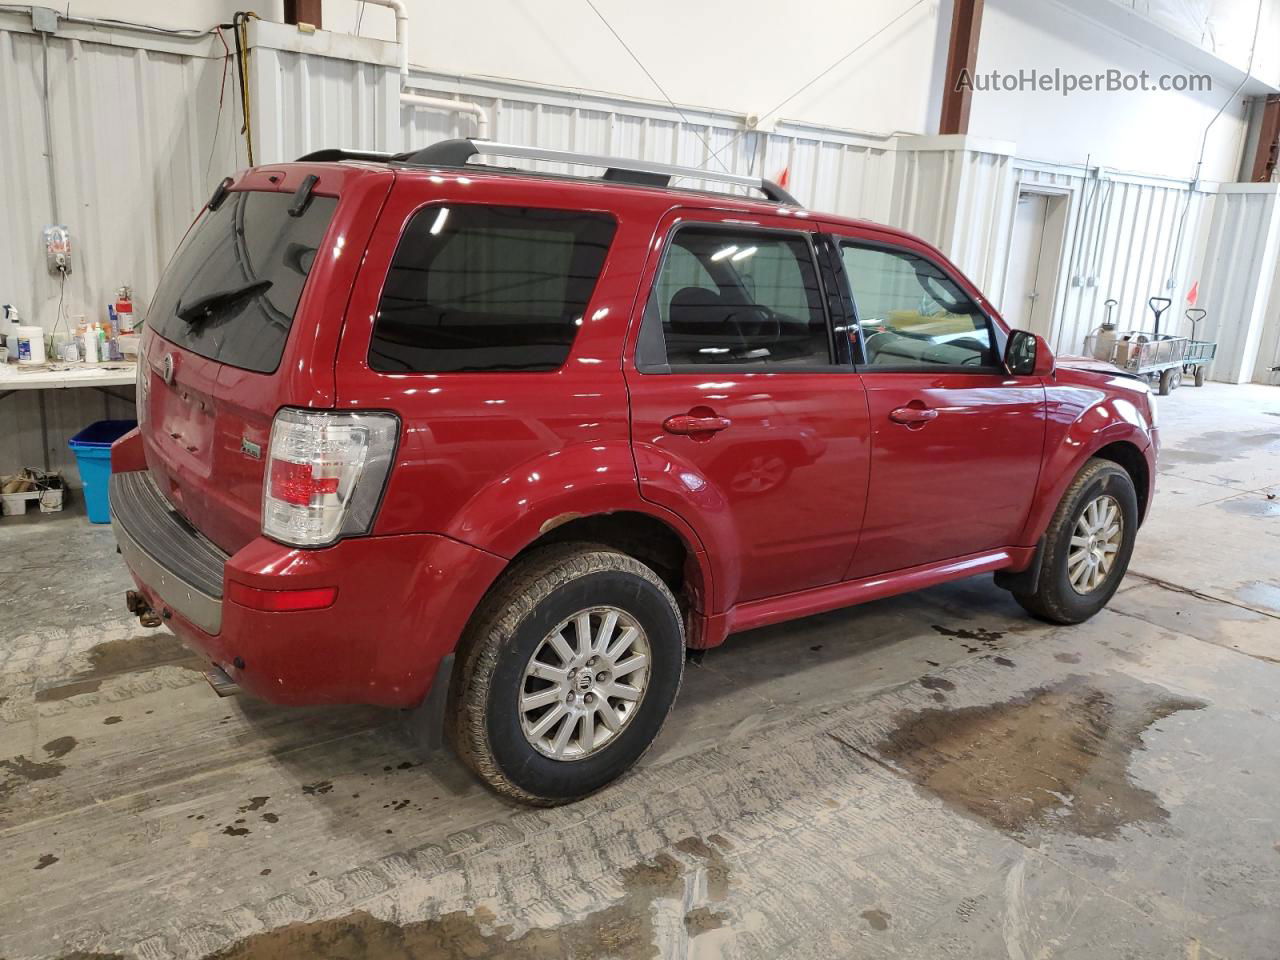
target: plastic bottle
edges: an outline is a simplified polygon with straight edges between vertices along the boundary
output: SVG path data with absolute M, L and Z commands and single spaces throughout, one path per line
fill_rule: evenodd
M 4 312 L 3 321 L 3 327 L 4 345 L 9 349 L 9 362 L 18 362 L 18 329 L 20 321 L 17 309 L 7 304 L 2 307 Z
M 98 332 L 95 325 L 90 326 L 86 326 L 83 338 L 83 348 L 84 362 L 92 364 L 98 362 Z
M 134 310 L 131 294 L 131 288 L 127 285 L 122 285 L 117 292 L 117 297 L 114 307 L 117 333 L 127 334 L 133 332 L 135 327 Z

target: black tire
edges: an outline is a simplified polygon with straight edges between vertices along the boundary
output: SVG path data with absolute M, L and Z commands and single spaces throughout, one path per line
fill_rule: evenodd
M 1205 384 L 1206 378 L 1206 368 L 1204 364 L 1199 364 L 1195 366 L 1194 379 L 1194 385 L 1197 387 L 1201 387 Z
M 1171 369 L 1165 369 L 1159 376 L 1159 382 L 1158 393 L 1162 396 L 1166 396 L 1170 394 L 1175 387 L 1174 378 L 1174 371 Z
M 1053 623 L 1074 624 L 1087 620 L 1104 607 L 1114 594 L 1125 574 L 1132 554 L 1139 520 L 1138 501 L 1132 480 L 1125 470 L 1111 461 L 1091 459 L 1085 465 L 1067 490 L 1045 534 L 1040 572 L 1033 591 L 1029 593 L 1014 592 L 1015 599 L 1032 615 Z M 1087 506 L 1102 495 L 1109 495 L 1119 504 L 1122 520 L 1121 541 L 1111 568 L 1101 583 L 1087 593 L 1078 592 L 1071 584 L 1068 567 L 1071 536 Z
M 483 601 L 463 639 L 450 689 L 446 730 L 461 759 L 494 791 L 527 803 L 550 806 L 582 798 L 612 783 L 639 760 L 657 738 L 680 688 L 684 662 L 684 629 L 680 611 L 670 589 L 647 565 L 607 547 L 588 544 L 561 544 L 538 550 L 509 571 Z M 607 604 L 623 611 L 643 628 L 650 656 L 646 686 L 631 716 L 611 740 L 579 759 L 559 760 L 535 750 L 522 728 L 518 699 L 524 689 L 526 665 L 555 626 L 589 607 Z

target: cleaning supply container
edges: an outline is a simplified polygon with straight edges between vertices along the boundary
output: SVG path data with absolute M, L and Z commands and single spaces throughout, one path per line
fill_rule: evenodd
M 136 420 L 103 420 L 92 423 L 70 439 L 69 445 L 75 455 L 82 480 L 88 520 L 93 523 L 110 523 L 110 516 L 108 493 L 109 479 L 111 474 L 110 453 L 113 442 L 137 426 Z
M 18 362 L 24 365 L 44 364 L 46 358 L 45 353 L 45 334 L 42 327 L 33 325 L 17 326 Z

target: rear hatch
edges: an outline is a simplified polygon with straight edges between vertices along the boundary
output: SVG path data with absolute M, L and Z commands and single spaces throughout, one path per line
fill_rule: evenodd
M 288 165 L 275 170 L 253 170 L 201 215 L 168 265 L 148 311 L 139 383 L 139 410 L 148 467 L 161 493 L 198 530 L 230 554 L 260 534 L 263 473 L 273 417 L 281 406 L 327 407 L 333 403 L 333 362 L 347 298 L 359 256 L 340 255 L 352 240 L 363 245 L 392 177 L 384 171 L 370 214 L 350 208 L 370 199 L 368 190 L 341 191 L 360 168 Z

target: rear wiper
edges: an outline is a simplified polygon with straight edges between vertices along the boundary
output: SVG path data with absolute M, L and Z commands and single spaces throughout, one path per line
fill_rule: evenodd
M 261 280 L 235 288 L 214 292 L 198 298 L 189 304 L 179 301 L 175 312 L 178 317 L 190 324 L 206 322 L 220 312 L 245 300 L 265 293 L 272 285 L 272 281 Z

